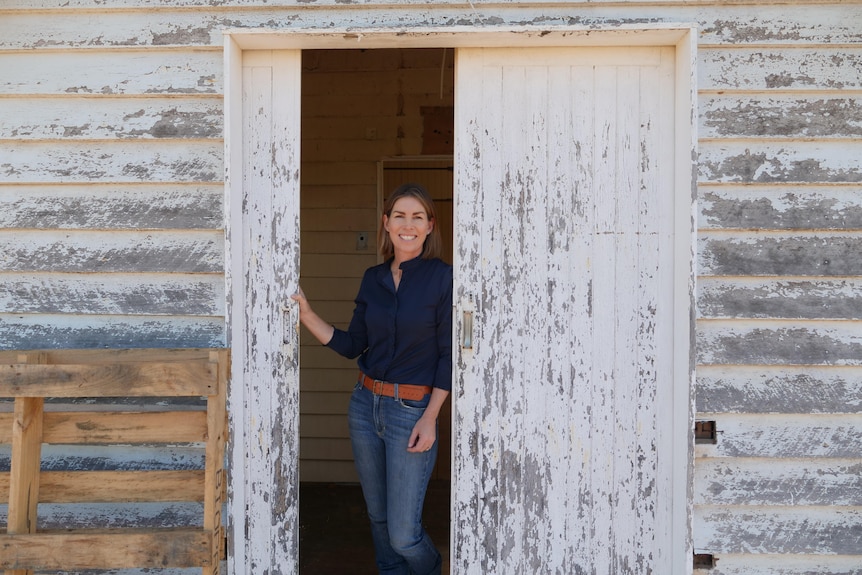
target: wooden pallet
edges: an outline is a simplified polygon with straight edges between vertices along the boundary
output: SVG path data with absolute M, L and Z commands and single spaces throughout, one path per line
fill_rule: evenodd
M 225 489 L 224 454 L 227 431 L 226 388 L 229 369 L 229 349 L 128 349 L 124 350 L 59 350 L 18 352 L 0 351 L 0 397 L 14 398 L 14 412 L 0 414 L 0 443 L 12 444 L 11 472 L 0 474 L 0 490 L 9 490 L 7 534 L 0 534 L 0 568 L 13 575 L 28 575 L 35 570 L 70 570 L 134 568 L 201 567 L 204 575 L 218 574 L 223 540 L 221 513 Z M 97 444 L 150 445 L 164 443 L 205 443 L 205 466 L 204 470 L 152 471 L 40 471 L 42 443 L 77 445 Z M 199 528 L 121 528 L 45 531 L 37 529 L 37 503 L 158 502 L 167 501 L 203 502 L 203 522 Z M 179 406 L 148 412 L 106 411 L 104 404 L 88 412 L 89 405 L 75 405 L 75 411 L 45 411 L 45 398 L 97 398 L 152 397 L 206 397 L 206 411 Z

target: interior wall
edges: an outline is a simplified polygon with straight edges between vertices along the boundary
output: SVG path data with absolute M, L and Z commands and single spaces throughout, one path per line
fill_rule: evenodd
M 440 114 L 453 106 L 453 51 L 440 49 L 314 50 L 303 52 L 302 73 L 301 214 L 301 285 L 319 314 L 338 327 L 347 328 L 354 306 L 353 302 L 364 270 L 379 261 L 376 250 L 379 162 L 386 158 L 446 153 L 446 135 L 440 133 Z M 347 360 L 320 345 L 304 328 L 301 334 L 300 415 L 300 481 L 356 481 L 347 429 L 347 408 L 357 371 L 355 360 Z

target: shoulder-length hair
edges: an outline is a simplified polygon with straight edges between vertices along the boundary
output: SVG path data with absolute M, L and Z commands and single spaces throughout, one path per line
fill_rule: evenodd
M 430 222 L 433 222 L 432 230 L 425 240 L 421 257 L 425 259 L 441 258 L 443 249 L 441 233 L 437 221 L 436 212 L 433 201 L 425 188 L 419 184 L 407 183 L 400 186 L 391 194 L 384 204 L 383 215 L 387 218 L 391 217 L 391 213 L 397 200 L 403 197 L 412 197 L 418 200 L 422 205 Z M 381 224 L 378 230 L 378 243 L 379 251 L 385 260 L 394 256 L 394 247 L 390 237 L 383 224 L 383 217 L 381 217 Z

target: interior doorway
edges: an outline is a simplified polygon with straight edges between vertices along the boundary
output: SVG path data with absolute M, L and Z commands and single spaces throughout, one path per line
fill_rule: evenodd
M 452 264 L 453 96 L 454 70 L 451 50 L 437 49 L 304 50 L 302 56 L 300 227 L 301 249 L 300 283 L 319 314 L 342 329 L 348 325 L 363 272 L 382 260 L 375 249 L 383 202 L 394 188 L 407 181 L 423 184 L 434 198 L 448 263 Z M 300 573 L 333 574 L 376 573 L 364 504 L 355 473 L 347 427 L 347 407 L 357 374 L 356 360 L 348 360 L 321 346 L 303 329 L 300 334 Z M 440 449 L 425 510 L 426 527 L 443 554 L 448 555 L 451 452 L 451 401 L 446 401 L 439 420 Z

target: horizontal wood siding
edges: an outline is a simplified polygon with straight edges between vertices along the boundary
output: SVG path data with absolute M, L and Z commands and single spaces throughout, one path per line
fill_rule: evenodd
M 411 0 L 379 2 L 226 0 L 173 0 L 154 4 L 143 0 L 7 0 L 0 5 L 0 333 L 1 348 L 180 346 L 224 346 L 222 263 L 223 28 L 474 26 L 569 24 L 602 27 L 623 23 L 690 22 L 697 24 L 700 157 L 698 176 L 698 417 L 717 421 L 718 444 L 699 447 L 695 464 L 695 550 L 720 558 L 711 575 L 858 575 L 862 545 L 858 478 L 853 461 L 862 451 L 859 426 L 862 356 L 860 321 L 862 230 L 861 4 L 857 2 L 582 0 L 476 2 Z M 406 66 L 429 70 L 428 84 L 395 72 L 398 62 L 389 54 L 356 50 L 340 66 L 322 53 L 307 56 L 303 127 L 303 286 L 337 325 L 346 323 L 360 273 L 376 256 L 355 250 L 354 233 L 374 231 L 377 156 L 418 153 L 422 135 L 415 114 L 418 105 L 440 105 L 439 58 Z M 304 340 L 301 390 L 311 394 L 301 418 L 304 478 L 323 477 L 335 466 L 348 477 L 342 394 L 349 388 L 353 370 Z M 59 466 L 126 466 L 126 454 L 92 451 L 72 460 L 47 446 L 44 455 Z M 123 522 L 124 513 L 101 506 L 92 510 L 92 522 Z M 134 511 L 183 523 L 184 512 Z M 165 468 L 184 467 L 183 457 L 157 455 Z M 48 505 L 45 512 L 60 527 L 65 513 Z M 418 93 L 393 97 L 392 89 L 414 89 Z M 822 478 L 822 495 L 817 495 L 813 477 Z

